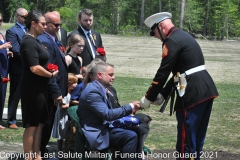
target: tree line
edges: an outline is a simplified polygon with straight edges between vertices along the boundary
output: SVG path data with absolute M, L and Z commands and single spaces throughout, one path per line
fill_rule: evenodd
M 200 35 L 203 37 L 218 39 L 236 39 L 240 34 L 240 0 L 1 0 L 0 11 L 3 14 L 4 22 L 14 22 L 15 20 L 14 14 L 16 9 L 20 7 L 24 7 L 29 11 L 34 10 L 38 10 L 44 13 L 55 10 L 60 12 L 63 25 L 63 27 L 69 31 L 76 29 L 78 27 L 77 16 L 79 10 L 83 8 L 90 8 L 94 14 L 94 29 L 102 33 L 108 34 L 141 35 L 149 35 L 149 29 L 144 24 L 144 20 L 151 15 L 160 12 L 169 12 L 173 15 L 172 20 L 176 26 L 194 35 Z

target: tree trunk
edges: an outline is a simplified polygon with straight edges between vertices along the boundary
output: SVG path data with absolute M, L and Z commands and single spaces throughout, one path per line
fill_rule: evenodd
M 162 2 L 163 1 L 159 0 L 159 12 L 163 11 L 162 10 Z
M 183 28 L 184 12 L 185 12 L 185 0 L 182 0 L 181 7 L 181 12 L 180 19 L 180 23 L 179 28 Z
M 141 30 L 143 31 L 144 17 L 144 4 L 145 0 L 142 0 L 141 10 L 140 23 Z
M 203 36 L 206 36 L 207 32 L 206 34 L 207 30 L 207 24 L 209 16 L 209 0 L 206 0 L 205 14 L 204 24 L 203 28 L 204 26 L 203 31 Z

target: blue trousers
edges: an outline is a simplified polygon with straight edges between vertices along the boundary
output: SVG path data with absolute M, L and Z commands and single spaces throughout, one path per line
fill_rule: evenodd
M 121 148 L 121 151 L 116 151 L 114 156 L 117 156 L 121 158 L 122 159 L 126 160 L 130 159 L 133 160 L 138 159 L 139 151 L 138 150 L 138 136 L 136 132 L 131 130 L 120 128 L 109 129 L 109 135 L 110 141 L 109 139 L 110 144 L 109 145 L 114 147 Z M 137 153 L 136 156 L 131 157 L 127 155 L 131 154 L 136 153 Z M 124 157 L 124 153 L 126 153 L 126 157 Z
M 194 159 L 198 160 L 200 156 L 200 153 L 202 150 L 206 134 L 210 116 L 212 108 L 213 103 L 213 99 L 209 100 L 205 101 L 191 108 L 189 108 L 179 111 L 176 112 L 176 117 L 178 122 L 177 129 L 178 133 L 177 134 L 177 139 L 176 148 L 178 155 L 174 156 L 178 159 L 190 159 L 185 157 L 187 157 L 191 154 Z M 184 119 L 186 119 L 187 133 L 186 132 L 184 125 Z M 190 144 L 191 148 L 189 148 L 188 141 L 188 137 Z

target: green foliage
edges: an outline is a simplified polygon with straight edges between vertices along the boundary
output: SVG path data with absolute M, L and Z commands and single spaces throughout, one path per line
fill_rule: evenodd
M 4 22 L 8 21 L 14 22 L 14 12 L 19 7 L 23 7 L 30 11 L 34 9 L 41 11 L 43 13 L 50 11 L 56 10 L 60 12 L 62 17 L 63 26 L 69 31 L 76 29 L 78 25 L 77 19 L 76 17 L 79 10 L 83 8 L 89 8 L 93 10 L 94 16 L 94 29 L 102 33 L 111 34 L 136 35 L 147 35 L 148 31 L 145 26 L 141 26 L 140 21 L 142 0 L 50 0 L 2 0 L 0 10 L 3 14 Z M 204 29 L 204 31 L 208 37 L 215 37 L 215 39 L 234 38 L 240 36 L 240 26 L 239 22 L 240 16 L 240 0 L 189 0 L 186 2 L 183 29 L 196 34 L 202 34 Z M 149 16 L 160 11 L 165 12 L 169 12 L 173 14 L 172 20 L 176 27 L 178 27 L 180 23 L 181 5 L 182 0 L 145 0 L 144 7 L 144 19 Z M 209 1 L 209 6 L 207 14 L 206 6 L 208 1 Z M 159 4 L 161 1 L 161 7 Z M 205 25 L 205 20 L 207 21 Z

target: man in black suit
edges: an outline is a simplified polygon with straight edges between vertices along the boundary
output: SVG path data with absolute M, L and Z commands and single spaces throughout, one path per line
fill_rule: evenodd
M 22 39 L 23 35 L 25 35 L 26 31 L 26 28 L 24 22 L 24 18 L 28 13 L 27 9 L 22 8 L 18 8 L 15 13 L 16 21 L 17 21 L 15 25 L 7 30 L 6 33 L 6 40 L 12 44 L 12 48 L 9 49 L 13 52 L 13 57 L 9 57 L 9 75 L 11 80 L 10 83 L 10 92 L 8 102 L 8 127 L 11 129 L 16 129 L 18 128 L 16 124 L 16 113 L 18 105 L 20 98 L 20 94 L 19 83 L 21 78 L 22 72 L 22 64 L 20 56 L 20 43 Z
M 54 12 L 49 12 L 45 14 L 45 16 L 47 27 L 45 30 L 44 34 L 38 36 L 38 40 L 48 49 L 50 55 L 49 59 L 49 63 L 52 63 L 58 66 L 59 73 L 58 74 L 56 78 L 54 78 L 50 79 L 48 89 L 48 111 L 49 121 L 45 124 L 42 132 L 41 147 L 41 154 L 43 155 L 46 151 L 46 147 L 48 143 L 50 138 L 54 120 L 56 110 L 58 106 L 62 104 L 62 98 L 66 96 L 67 95 L 68 83 L 68 78 L 67 67 L 63 51 L 61 50 L 60 43 L 56 38 L 57 33 L 61 26 L 60 16 Z
M 74 32 L 70 33 L 68 37 L 69 37 L 73 34 L 80 34 L 83 38 L 85 41 L 85 46 L 80 56 L 82 58 L 83 62 L 82 66 L 86 66 L 87 65 L 94 59 L 95 59 L 96 53 L 96 49 L 99 47 L 103 47 L 102 44 L 101 34 L 91 29 L 93 24 L 93 14 L 91 10 L 86 8 L 81 10 L 80 9 L 78 16 L 78 20 L 80 25 L 78 29 L 73 31 Z

